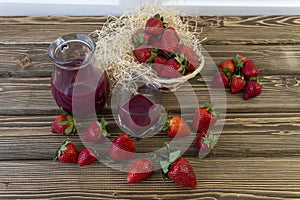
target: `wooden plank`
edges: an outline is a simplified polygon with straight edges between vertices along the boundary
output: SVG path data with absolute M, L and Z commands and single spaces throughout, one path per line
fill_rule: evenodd
M 299 112 L 300 108 L 299 101 L 300 94 L 299 79 L 300 79 L 299 75 L 289 75 L 285 76 L 277 75 L 272 76 L 262 76 L 263 84 L 263 93 L 258 97 L 250 100 L 244 101 L 241 94 L 232 95 L 229 91 L 226 91 L 227 111 L 232 112 Z M 1 90 L 0 94 L 2 97 L 0 100 L 0 114 L 4 115 L 8 114 L 13 115 L 48 114 L 54 113 L 57 107 L 50 91 L 50 77 L 46 78 L 4 78 L 0 79 L 0 86 Z M 200 104 L 210 101 L 211 97 L 206 84 L 201 77 L 198 76 L 190 81 L 196 94 Z M 177 99 L 173 93 L 169 92 L 167 93 L 163 93 L 162 104 L 169 112 L 178 112 L 181 106 L 175 101 Z M 195 109 L 195 105 L 180 105 L 186 109 Z M 191 89 L 190 87 L 182 87 L 180 91 L 183 94 Z M 110 112 L 110 107 L 111 101 L 108 99 L 108 108 L 103 112 Z
M 203 38 L 207 36 L 209 38 L 204 44 L 291 44 L 299 44 L 299 16 L 278 16 L 270 17 L 260 16 L 238 17 L 222 17 L 218 16 L 214 17 L 207 17 L 192 17 L 188 18 L 191 24 L 199 23 L 198 34 L 201 30 L 201 27 L 205 27 L 203 34 L 199 37 Z M 89 33 L 101 27 L 105 21 L 105 17 L 98 17 L 43 17 L 39 18 L 31 17 L 18 17 L 14 18 L 10 17 L 2 17 L 1 20 L 2 21 L 0 33 L 2 36 L 0 39 L 0 44 L 26 44 L 31 43 L 48 44 L 60 34 L 60 35 L 72 32 L 78 32 Z
M 216 148 L 217 154 L 208 156 L 213 158 L 232 157 L 259 157 L 263 156 L 268 157 L 299 156 L 300 130 L 300 112 L 296 113 L 231 113 L 227 114 L 224 126 Z M 0 142 L 0 160 L 14 160 L 25 159 L 48 160 L 52 158 L 53 154 L 67 136 L 52 134 L 50 130 L 51 125 L 56 116 L 55 115 L 43 116 L 34 116 L 0 116 L 0 129 L 1 133 Z M 152 152 L 164 146 L 164 142 L 172 140 L 163 133 L 160 133 L 152 137 L 136 141 L 138 152 Z M 118 127 L 111 114 L 105 115 L 105 117 L 109 123 L 107 130 L 112 134 L 111 140 L 122 132 Z M 184 155 L 196 157 L 199 154 L 193 144 L 185 143 L 188 141 L 182 141 L 184 145 L 190 146 Z M 82 144 L 78 136 L 68 136 L 74 142 L 81 148 Z M 189 115 L 182 115 L 191 126 L 192 122 Z M 216 126 L 218 127 L 222 121 L 219 121 Z M 39 154 L 35 153 L 38 149 Z
M 216 199 L 227 200 L 244 199 L 251 200 L 258 199 L 273 200 L 296 199 L 300 198 L 299 186 L 300 182 L 300 173 L 299 168 L 300 162 L 299 158 L 289 157 L 280 159 L 266 158 L 247 158 L 243 159 L 221 158 L 204 159 L 200 160 L 196 158 L 189 158 L 197 176 L 198 181 L 198 185 L 197 189 L 188 189 L 177 186 L 169 180 L 163 183 L 160 173 L 156 172 L 145 182 L 132 185 L 126 184 L 126 173 L 117 171 L 107 167 L 99 163 L 95 163 L 89 166 L 78 168 L 77 165 L 64 164 L 56 162 L 42 161 L 23 161 L 1 162 L 0 169 L 1 176 L 0 181 L 0 199 L 7 199 L 76 199 L 80 198 L 89 199 L 172 199 Z
M 300 60 L 300 53 L 299 51 L 300 45 L 276 45 L 272 46 L 244 45 L 203 45 L 204 48 L 212 58 L 217 65 L 222 61 L 226 59 L 231 58 L 237 54 L 242 54 L 255 61 L 261 74 L 266 75 L 293 75 L 300 74 L 300 68 L 297 67 Z M 50 59 L 47 54 L 48 45 L 0 45 L 0 77 L 50 77 L 53 69 L 53 66 Z M 206 68 L 212 67 L 207 65 Z

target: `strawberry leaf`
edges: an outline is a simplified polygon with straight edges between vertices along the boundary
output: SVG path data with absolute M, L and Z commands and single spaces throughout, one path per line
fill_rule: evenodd
M 163 132 L 165 132 L 169 129 L 170 125 L 170 120 L 168 117 L 165 122 L 165 124 L 163 128 L 162 129 Z
M 172 163 L 179 158 L 181 151 L 180 150 L 176 150 L 176 151 L 171 152 L 169 156 L 169 163 Z
M 103 135 L 106 137 L 110 136 L 111 135 L 107 132 L 106 127 L 106 126 L 108 123 L 104 118 L 103 116 L 100 123 L 99 121 L 95 122 L 97 123 Z
M 68 125 L 71 123 L 67 120 L 63 120 L 59 122 L 60 127 L 61 126 Z
M 63 141 L 61 145 L 56 151 L 53 158 L 54 161 L 58 159 L 58 158 L 61 154 L 62 151 L 67 150 L 67 149 L 66 145 L 70 143 L 70 140 L 66 140 L 64 141 Z
M 67 135 L 71 134 L 73 130 L 73 126 L 69 125 L 71 126 L 68 126 L 65 130 L 65 134 Z
M 169 162 L 165 160 L 161 160 L 163 161 L 160 161 L 160 163 L 162 170 L 164 174 L 167 174 L 169 166 Z
M 207 145 L 212 151 L 217 143 L 218 137 L 214 135 L 209 134 L 208 136 L 202 138 L 203 143 Z
M 161 19 L 160 14 L 156 14 L 155 13 L 154 18 L 159 18 L 160 20 L 160 17 Z

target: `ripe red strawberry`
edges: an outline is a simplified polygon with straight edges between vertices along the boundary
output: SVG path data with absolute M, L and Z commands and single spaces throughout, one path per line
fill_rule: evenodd
M 86 147 L 83 147 L 78 156 L 78 161 L 77 161 L 79 166 L 89 165 L 90 164 L 96 161 L 97 160 L 96 156 L 92 150 Z
M 219 88 L 228 87 L 229 83 L 229 79 L 225 72 L 217 72 L 213 78 L 211 83 L 211 87 L 215 88 Z
M 246 78 L 244 79 L 248 80 L 253 77 L 257 77 L 259 74 L 259 73 L 253 61 L 251 60 L 246 60 L 244 63 L 243 67 L 241 71 L 241 74 Z
M 172 116 L 167 119 L 164 127 L 162 131 L 166 132 L 168 136 L 172 138 L 177 137 L 182 137 L 190 134 L 190 129 L 186 121 L 180 116 Z
M 112 143 L 110 147 L 109 154 L 112 159 L 119 161 L 126 161 L 132 159 L 135 155 L 136 151 L 136 147 L 132 139 L 126 134 L 122 134 L 120 135 L 112 141 Z
M 197 132 L 207 132 L 209 128 L 215 124 L 219 115 L 220 115 L 211 105 L 207 104 L 203 104 L 203 105 L 196 109 L 195 114 L 194 112 L 193 127 Z
M 247 100 L 251 98 L 255 97 L 261 94 L 262 90 L 261 83 L 260 79 L 256 77 L 252 78 L 251 78 L 249 82 L 246 85 L 244 95 L 244 99 Z
M 51 128 L 51 132 L 54 133 L 60 133 L 68 135 L 75 132 L 75 124 L 74 120 L 72 116 L 66 113 L 58 116 L 53 122 Z
M 167 160 L 164 160 L 160 161 L 160 162 L 162 169 L 163 174 L 163 178 L 167 177 L 171 179 L 172 181 L 178 185 L 186 187 L 195 188 L 197 187 L 197 183 L 196 176 L 192 167 L 189 162 L 189 161 L 182 157 L 179 157 L 180 153 L 180 150 L 175 151 L 171 152 L 169 143 L 166 143 L 167 151 L 168 155 L 162 155 L 163 157 L 167 157 Z
M 128 171 L 127 180 L 128 183 L 134 183 L 141 182 L 147 179 L 151 176 L 154 169 L 154 166 L 151 160 L 147 158 L 143 158 L 136 160 L 130 167 Z
M 191 48 L 187 46 L 182 44 L 182 45 L 179 46 L 179 54 L 183 54 L 184 56 L 187 60 L 189 64 L 186 70 L 189 72 L 192 71 L 194 71 L 196 67 L 197 67 L 199 62 L 198 60 L 198 56 L 195 51 L 191 49 Z
M 133 49 L 133 53 L 136 59 L 141 63 L 147 63 L 151 56 L 151 52 L 150 50 L 151 46 L 147 45 L 143 45 L 138 48 L 134 50 Z
M 60 148 L 59 147 L 55 153 L 54 160 L 58 160 L 57 159 L 61 162 L 66 163 L 77 163 L 78 153 L 78 151 L 76 147 L 71 141 L 67 140 L 65 140 L 62 144 Z
M 246 81 L 245 81 L 243 76 L 237 75 L 233 76 L 231 78 L 231 85 L 230 83 L 231 93 L 233 93 L 234 94 L 239 92 L 243 90 L 246 84 Z
M 195 188 L 197 187 L 197 183 L 196 176 L 192 167 L 189 162 L 189 161 L 182 157 L 179 157 L 174 163 L 170 165 L 167 171 L 167 175 L 172 181 L 178 185 L 191 188 Z
M 217 143 L 217 137 L 213 135 L 209 134 L 207 133 L 209 132 L 203 132 L 205 133 L 200 133 L 196 138 L 195 145 L 197 149 L 201 151 L 201 153 L 210 153 L 212 151 L 214 154 L 214 148 Z
M 228 59 L 226 60 L 225 60 L 222 62 L 221 63 L 218 67 L 222 72 L 224 69 L 227 69 L 228 72 L 230 72 L 230 74 L 233 74 L 235 70 L 235 67 L 232 59 Z
M 179 42 L 179 40 L 177 32 L 175 30 L 168 28 L 170 29 L 166 29 L 163 33 L 160 42 L 160 51 L 165 54 L 174 53 L 177 49 Z
M 163 22 L 160 17 L 159 15 L 155 15 L 155 16 L 147 20 L 146 24 L 146 28 L 145 28 L 147 33 L 153 35 L 158 35 L 162 33 L 164 26 Z
M 161 56 L 156 56 L 153 61 L 154 61 L 154 66 L 153 66 L 155 71 L 159 74 L 160 74 L 161 68 L 162 70 L 165 66 L 165 65 L 168 61 L 168 59 Z
M 96 122 L 92 122 L 84 133 L 83 132 L 82 138 L 86 141 L 95 143 L 99 143 L 104 141 L 105 137 L 109 136 L 109 134 L 106 129 L 107 121 L 103 118 L 102 117 L 101 122 L 97 121 Z
M 150 38 L 151 39 L 149 34 L 145 32 L 145 30 L 141 28 L 137 30 L 134 34 L 132 39 L 135 47 L 139 47 L 141 45 L 148 44 L 150 42 Z
M 177 78 L 181 76 L 185 73 L 186 67 L 185 59 L 184 56 L 180 56 L 180 58 L 177 54 L 177 56 L 169 59 L 161 69 L 159 75 L 159 76 L 167 78 Z
M 154 48 L 158 48 L 159 50 L 160 46 L 160 40 L 156 37 L 151 37 L 150 42 L 151 47 Z

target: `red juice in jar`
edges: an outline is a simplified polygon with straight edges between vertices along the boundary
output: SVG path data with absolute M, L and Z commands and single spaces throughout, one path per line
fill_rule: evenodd
M 94 112 L 99 113 L 104 106 L 109 93 L 109 83 L 105 69 L 100 67 L 94 55 L 96 45 L 92 39 L 89 36 L 81 34 L 69 34 L 61 37 L 54 41 L 49 47 L 48 54 L 55 64 L 51 82 L 51 88 L 53 96 L 58 106 L 63 108 L 72 114 L 74 112 L 86 115 Z
M 137 94 L 129 99 L 121 105 L 120 104 L 119 111 L 119 117 L 121 122 L 126 128 L 130 130 L 133 135 L 141 135 L 156 124 L 159 120 L 161 112 L 160 105 L 158 105 L 153 102 L 148 98 L 145 96 L 141 94 Z

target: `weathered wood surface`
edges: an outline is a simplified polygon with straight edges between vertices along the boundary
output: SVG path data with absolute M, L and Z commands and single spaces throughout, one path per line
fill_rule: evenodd
M 217 154 L 198 160 L 197 152 L 193 144 L 185 153 L 185 157 L 189 159 L 194 167 L 198 178 L 198 189 L 192 190 L 179 187 L 168 181 L 163 183 L 158 172 L 144 183 L 133 185 L 126 184 L 126 174 L 109 168 L 100 163 L 80 168 L 73 165 L 66 165 L 51 161 L 53 153 L 66 136 L 58 136 L 50 133 L 50 126 L 58 112 L 50 91 L 50 80 L 52 65 L 47 55 L 47 48 L 51 41 L 61 34 L 73 32 L 90 33 L 105 23 L 106 17 L 49 17 L 0 17 L 0 163 L 0 199 L 146 199 L 268 199 L 273 200 L 300 199 L 300 82 L 300 16 L 263 16 L 241 17 L 190 17 L 191 21 L 195 20 L 200 25 L 204 27 L 203 33 L 200 38 L 209 37 L 204 43 L 204 47 L 216 63 L 240 53 L 252 58 L 258 66 L 263 80 L 263 95 L 248 101 L 243 101 L 240 95 L 231 95 L 227 90 L 227 113 L 223 131 L 216 148 Z M 199 104 L 209 100 L 208 88 L 201 75 L 190 81 L 199 98 Z M 151 138 L 137 142 L 138 149 L 144 152 L 150 151 L 158 144 L 162 145 L 166 138 L 162 133 Z M 179 113 L 179 106 L 169 93 L 163 97 L 163 103 L 170 112 Z M 114 122 L 108 106 L 102 113 L 110 122 L 108 128 L 114 138 L 120 131 Z M 76 136 L 69 136 L 78 146 L 82 146 L 80 139 Z

